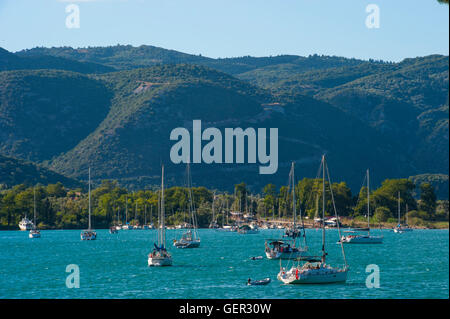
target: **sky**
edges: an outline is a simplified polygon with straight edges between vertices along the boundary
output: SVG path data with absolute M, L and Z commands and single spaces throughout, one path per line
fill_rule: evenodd
M 405 58 L 435 54 L 449 54 L 449 7 L 432 0 L 242 0 L 0 0 L 0 46 L 13 52 L 38 46 L 52 47 L 65 46 L 79 47 L 123 44 L 140 45 L 151 45 L 193 54 L 200 54 L 211 57 L 264 56 L 287 54 L 306 56 L 312 54 L 344 56 L 365 59 L 379 59 L 387 61 L 399 61 Z M 70 13 L 66 13 L 66 7 L 75 3 L 79 9 L 79 28 L 67 28 L 66 20 Z M 368 28 L 365 21 L 370 13 L 365 10 L 370 3 L 379 7 L 379 28 Z

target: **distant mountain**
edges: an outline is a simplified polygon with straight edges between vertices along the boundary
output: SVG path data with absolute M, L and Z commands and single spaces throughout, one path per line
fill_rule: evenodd
M 83 187 L 84 185 L 77 180 L 71 179 L 48 169 L 27 161 L 0 155 L 0 186 L 10 187 L 19 184 L 35 185 L 39 183 L 46 185 L 59 182 L 68 187 Z
M 23 57 L 50 56 L 83 62 L 101 64 L 117 70 L 125 70 L 135 68 L 141 68 L 164 64 L 192 63 L 197 64 L 201 62 L 205 62 L 213 59 L 182 53 L 177 51 L 160 48 L 152 46 L 146 46 L 134 47 L 130 45 L 118 45 L 109 47 L 94 47 L 74 49 L 70 47 L 48 48 L 39 47 L 18 52 L 16 56 Z
M 26 70 L 49 69 L 72 71 L 83 73 L 102 73 L 114 71 L 116 69 L 103 65 L 90 62 L 81 62 L 69 59 L 47 55 L 35 55 L 23 57 L 9 52 L 1 48 L 0 49 L 0 71 L 13 70 Z
M 83 62 L 87 62 L 105 65 L 113 68 L 117 70 L 125 70 L 148 67 L 165 64 L 194 64 L 206 66 L 232 75 L 236 75 L 253 70 L 268 67 L 287 64 L 293 66 L 298 72 L 344 66 L 357 65 L 365 61 L 340 57 L 321 56 L 315 55 L 308 57 L 304 57 L 293 55 L 283 55 L 271 57 L 250 57 L 224 58 L 214 59 L 197 55 L 188 54 L 172 50 L 146 45 L 142 45 L 138 47 L 134 47 L 130 45 L 118 45 L 107 47 L 92 47 L 75 49 L 70 47 L 46 48 L 41 47 L 20 51 L 15 54 L 20 57 L 30 57 L 51 56 Z
M 352 187 L 359 188 L 365 169 L 370 166 L 375 184 L 385 178 L 405 177 L 429 172 L 448 175 L 448 57 L 436 55 L 405 60 L 399 63 L 392 63 L 313 55 L 308 57 L 288 55 L 258 58 L 248 57 L 216 59 L 148 46 L 116 46 L 74 49 L 69 47 L 53 48 L 36 48 L 15 53 L 0 50 L 0 70 L 9 70 L 0 73 L 0 153 L 39 162 L 67 176 L 84 179 L 88 166 L 92 166 L 96 178 L 119 178 L 122 183 L 133 186 L 156 185 L 161 162 L 166 163 L 169 183 L 182 182 L 184 167 L 169 164 L 170 131 L 177 126 L 191 127 L 193 119 L 201 119 L 204 127 L 278 127 L 280 132 L 279 171 L 274 177 L 257 175 L 257 165 L 192 165 L 195 184 L 230 189 L 233 183 L 245 181 L 257 191 L 267 181 L 285 185 L 290 161 L 298 162 L 298 176 L 314 177 L 322 153 L 327 153 L 335 180 L 347 180 Z M 68 72 L 56 63 L 43 70 L 10 71 L 24 61 L 46 60 L 51 58 L 100 68 L 92 71 Z

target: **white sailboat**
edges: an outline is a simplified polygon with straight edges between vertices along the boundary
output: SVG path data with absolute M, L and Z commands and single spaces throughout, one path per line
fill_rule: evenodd
M 34 213 L 33 226 L 29 233 L 29 238 L 40 238 L 41 236 L 40 232 L 37 228 L 36 219 L 36 199 L 35 188 L 33 188 L 34 207 Z
M 198 248 L 200 245 L 200 239 L 197 228 L 198 228 L 192 192 L 191 180 L 189 163 L 188 162 L 186 171 L 187 179 L 188 201 L 188 207 L 189 213 L 191 218 L 192 228 L 185 232 L 179 240 L 174 240 L 173 245 L 177 248 Z
M 164 192 L 164 166 L 162 166 L 161 196 L 160 203 L 160 209 L 158 219 L 158 244 L 155 243 L 153 251 L 148 255 L 148 266 L 172 266 L 172 259 L 171 255 L 167 252 L 166 247 L 166 242 L 165 233 L 166 229 L 165 224 L 165 215 Z
M 295 170 L 294 162 L 292 162 L 291 169 L 289 175 L 289 183 L 288 190 L 292 188 L 293 214 L 293 225 L 291 230 L 297 230 L 301 231 L 303 228 L 303 236 L 305 243 L 304 247 L 300 247 L 300 243 L 297 243 L 297 238 L 300 237 L 300 233 L 292 233 L 291 240 L 287 239 L 267 239 L 265 243 L 265 254 L 268 259 L 281 259 L 310 260 L 311 258 L 307 256 L 306 235 L 304 232 L 304 227 L 302 228 L 297 227 L 296 220 L 296 208 L 295 185 L 295 175 L 294 168 Z
M 133 229 L 138 230 L 136 229 L 141 229 L 141 225 L 140 227 L 137 214 L 138 207 L 138 204 L 136 200 L 135 205 L 135 213 L 134 222 Z
M 315 260 L 307 261 L 298 261 L 298 264 L 287 270 L 285 268 L 281 268 L 277 278 L 285 284 L 321 284 L 341 282 L 346 282 L 348 271 L 348 267 L 345 256 L 344 247 L 342 243 L 341 244 L 342 253 L 344 260 L 344 265 L 342 268 L 329 266 L 331 265 L 326 264 L 326 258 L 327 254 L 326 250 L 325 233 L 325 226 L 322 222 L 322 255 Z M 329 185 L 332 185 L 327 167 L 326 166 L 325 156 L 323 156 L 321 165 L 322 165 L 323 176 L 322 183 L 323 181 L 322 212 L 322 219 L 325 220 L 325 208 L 326 204 L 325 181 L 326 176 L 328 176 Z M 336 218 L 338 218 L 336 208 L 335 209 L 334 196 L 330 186 L 330 191 Z M 341 238 L 339 224 L 338 227 L 339 238 Z M 327 171 L 327 175 L 325 174 L 325 170 Z
M 367 185 L 367 215 L 368 229 L 358 229 L 347 231 L 348 235 L 342 236 L 340 241 L 345 244 L 381 244 L 383 241 L 383 236 L 375 236 L 370 234 L 370 191 L 369 172 L 368 168 L 366 173 Z M 367 234 L 361 234 L 357 232 L 367 231 Z
M 123 230 L 128 230 L 132 229 L 132 226 L 129 224 L 127 219 L 128 215 L 128 201 L 127 196 L 126 194 L 125 203 L 126 207 L 125 208 L 125 223 L 122 227 Z
M 80 235 L 82 241 L 83 240 L 95 240 L 97 236 L 97 234 L 95 230 L 91 229 L 91 181 L 90 166 L 89 168 L 89 181 L 88 186 L 89 190 L 88 191 L 89 202 L 88 211 L 89 215 L 88 220 L 88 228 L 87 230 L 83 230 Z
M 405 225 L 401 225 L 401 203 L 400 192 L 398 192 L 398 225 L 392 230 L 396 233 L 400 233 L 413 231 L 411 230 L 413 229 L 408 227 L 407 221 Z M 406 210 L 405 218 L 407 218 L 407 212 Z
M 117 208 L 117 223 L 116 225 L 112 225 L 109 229 L 109 233 L 112 234 L 117 234 L 120 228 L 119 223 L 119 208 Z
M 213 195 L 212 208 L 212 218 L 211 222 L 209 226 L 210 229 L 218 229 L 219 227 L 219 226 L 216 219 L 215 212 L 215 200 L 216 196 L 215 195 L 215 191 Z

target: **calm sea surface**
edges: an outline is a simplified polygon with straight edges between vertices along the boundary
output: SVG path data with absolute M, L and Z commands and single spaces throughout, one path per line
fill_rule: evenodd
M 173 254 L 173 267 L 151 268 L 147 266 L 147 257 L 157 236 L 155 230 L 126 230 L 110 235 L 107 230 L 99 230 L 97 241 L 80 241 L 80 230 L 42 231 L 41 239 L 28 239 L 28 232 L 14 231 L 0 231 L 0 298 L 449 298 L 449 230 L 416 230 L 410 233 L 396 234 L 386 230 L 373 232 L 384 234 L 384 243 L 380 245 L 345 245 L 350 270 L 347 282 L 343 284 L 323 285 L 284 285 L 276 278 L 281 262 L 273 260 L 249 260 L 253 256 L 264 256 L 264 238 L 280 238 L 282 230 L 261 230 L 259 234 L 247 235 L 200 229 L 201 247 L 197 249 L 174 249 L 171 244 L 172 240 L 180 236 L 183 230 L 167 230 L 168 250 Z M 343 264 L 339 246 L 335 243 L 338 238 L 336 230 L 328 230 L 327 235 L 329 256 L 327 263 L 334 265 Z M 80 289 L 70 289 L 66 287 L 66 267 L 70 264 L 77 264 L 80 270 Z M 368 289 L 366 285 L 366 265 L 375 264 L 380 267 L 380 288 Z M 307 237 L 309 249 L 318 252 L 320 248 L 321 231 L 308 228 Z M 245 286 L 249 277 L 253 279 L 272 278 L 272 282 L 266 286 Z

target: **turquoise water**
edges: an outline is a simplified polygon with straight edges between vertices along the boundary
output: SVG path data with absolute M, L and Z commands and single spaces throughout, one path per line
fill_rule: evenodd
M 449 230 L 416 230 L 410 233 L 397 234 L 384 230 L 373 231 L 384 235 L 384 243 L 380 245 L 345 245 L 350 270 L 348 280 L 345 284 L 322 285 L 284 285 L 276 279 L 280 264 L 277 260 L 249 260 L 251 256 L 264 255 L 264 239 L 280 237 L 282 230 L 261 230 L 260 234 L 248 235 L 219 232 L 212 230 L 200 230 L 201 247 L 197 249 L 178 250 L 169 245 L 174 261 L 174 267 L 153 268 L 147 267 L 147 256 L 157 235 L 155 230 L 138 230 L 122 231 L 117 234 L 109 234 L 107 230 L 98 230 L 98 241 L 80 241 L 80 231 L 72 230 L 43 231 L 40 239 L 28 239 L 28 232 L 12 231 L 0 231 L 0 298 L 449 298 Z M 331 229 L 327 234 L 329 255 L 328 262 L 333 265 L 342 263 L 340 246 L 336 244 L 337 232 Z M 77 264 L 80 269 L 80 289 L 70 289 L 65 286 L 67 264 Z M 377 264 L 380 269 L 380 288 L 368 289 L 365 284 L 367 274 L 365 270 L 368 264 Z M 307 229 L 309 249 L 316 251 L 320 250 L 321 232 L 314 229 Z M 266 286 L 245 286 L 248 277 L 255 279 L 271 277 L 273 282 Z M 167 230 L 168 243 L 181 234 L 181 230 Z

